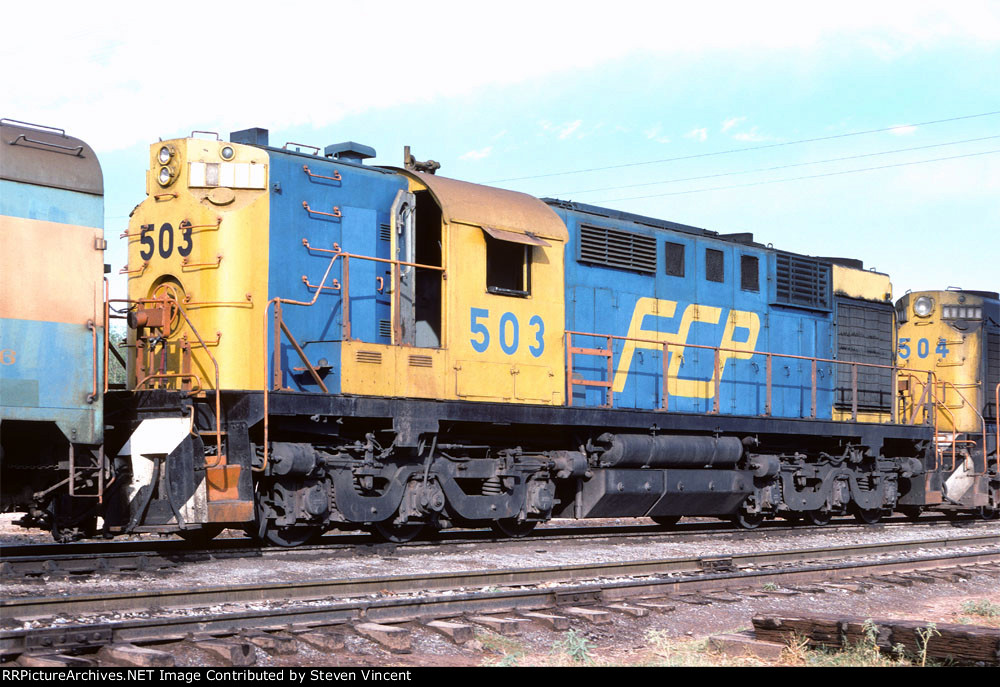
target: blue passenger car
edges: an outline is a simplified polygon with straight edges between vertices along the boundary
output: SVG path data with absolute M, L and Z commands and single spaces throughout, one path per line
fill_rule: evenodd
M 0 119 L 0 313 L 0 438 L 3 450 L 3 509 L 32 504 L 28 516 L 43 525 L 67 531 L 91 526 L 103 486 L 103 360 L 104 356 L 103 229 L 103 178 L 98 158 L 86 143 L 66 135 L 63 130 Z M 49 466 L 69 466 L 68 478 L 54 488 Z

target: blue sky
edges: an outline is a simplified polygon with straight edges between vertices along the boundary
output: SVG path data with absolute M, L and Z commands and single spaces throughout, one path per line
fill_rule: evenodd
M 443 176 L 498 185 L 530 193 L 598 204 L 729 233 L 751 231 L 761 243 L 808 254 L 853 257 L 892 275 L 895 292 L 943 287 L 1000 290 L 1000 152 L 1000 114 L 911 127 L 915 123 L 1000 111 L 1000 2 L 842 2 L 815 12 L 811 3 L 614 4 L 514 2 L 486 8 L 472 3 L 325 5 L 289 1 L 265 14 L 239 3 L 181 3 L 138 11 L 134 3 L 101 3 L 104 14 L 68 3 L 42 20 L 28 8 L 5 10 L 5 24 L 22 28 L 0 48 L 8 76 L 0 94 L 0 116 L 58 126 L 96 146 L 105 172 L 108 258 L 118 268 L 124 263 L 124 246 L 117 241 L 132 207 L 143 199 L 148 144 L 203 128 L 226 133 L 255 125 L 270 129 L 272 145 L 292 141 L 321 145 L 351 139 L 377 148 L 376 164 L 400 165 L 405 144 L 420 158 L 441 161 Z M 793 141 L 891 127 L 892 131 L 798 144 Z M 633 164 L 731 150 L 739 152 L 652 164 Z M 837 172 L 889 165 L 886 169 L 830 175 Z M 763 182 L 813 175 L 829 176 L 772 183 Z M 567 172 L 632 164 L 586 173 Z

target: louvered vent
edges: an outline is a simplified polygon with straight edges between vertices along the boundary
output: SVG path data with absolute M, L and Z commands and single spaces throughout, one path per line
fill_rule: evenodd
M 421 367 L 428 368 L 433 367 L 433 361 L 431 356 L 419 355 L 409 355 L 409 365 L 413 367 Z
M 392 334 L 392 326 L 390 320 L 383 319 L 379 321 L 378 328 L 379 332 L 379 336 L 387 338 L 391 338 Z
M 778 252 L 776 256 L 776 299 L 778 303 L 821 309 L 830 309 L 830 266 L 815 259 Z
M 996 386 L 1000 383 L 1000 328 L 989 328 L 985 330 L 986 342 L 986 366 L 987 386 L 986 401 L 983 413 L 984 417 L 997 418 L 998 410 L 996 406 L 995 393 Z
M 364 363 L 381 364 L 382 360 L 382 356 L 381 352 L 373 351 L 357 351 L 356 356 L 356 361 L 359 363 Z
M 581 225 L 580 253 L 579 261 L 650 273 L 656 273 L 656 242 L 654 237 L 603 227 Z
M 384 241 L 391 241 L 391 225 L 382 223 L 384 224 L 380 224 L 379 238 Z

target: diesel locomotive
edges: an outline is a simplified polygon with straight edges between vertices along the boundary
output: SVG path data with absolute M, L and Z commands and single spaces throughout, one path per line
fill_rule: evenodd
M 406 153 L 402 168 L 372 166 L 373 148 L 356 143 L 272 146 L 266 129 L 247 129 L 223 138 L 204 134 L 158 142 L 150 146 L 146 199 L 135 208 L 122 238 L 128 241 L 128 298 L 107 302 L 108 315 L 128 321 L 127 391 L 104 393 L 105 436 L 99 499 L 89 501 L 90 530 L 100 515 L 106 533 L 167 532 L 206 541 L 225 528 L 240 528 L 276 545 L 298 545 L 329 529 L 366 529 L 395 542 L 447 527 L 491 527 L 504 536 L 522 536 L 549 518 L 649 517 L 666 526 L 685 516 L 720 516 L 749 529 L 774 516 L 820 524 L 847 513 L 868 524 L 895 510 L 916 516 L 926 509 L 997 514 L 996 412 L 974 432 L 946 428 L 975 399 L 945 394 L 961 366 L 942 371 L 915 366 L 904 357 L 904 306 L 893 306 L 890 279 L 853 259 L 809 256 L 775 249 L 746 234 L 727 234 L 583 204 L 533 196 L 446 178 Z M 997 367 L 980 363 L 982 390 Z
M 997 406 L 1000 399 L 1000 295 L 995 292 L 949 289 L 908 293 L 896 302 L 898 329 L 898 363 L 904 374 L 900 390 L 904 413 L 920 416 L 934 427 L 935 436 L 931 470 L 943 472 L 947 476 L 941 486 L 941 503 L 951 512 L 973 509 L 985 516 L 997 517 L 1000 482 L 996 461 L 1000 432 L 997 421 Z M 928 405 L 922 399 L 935 396 L 934 414 L 927 414 Z M 987 445 L 985 454 L 977 449 Z

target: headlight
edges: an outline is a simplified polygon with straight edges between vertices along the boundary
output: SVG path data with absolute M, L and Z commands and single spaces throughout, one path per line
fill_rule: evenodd
M 932 312 L 934 303 L 933 299 L 926 297 L 918 297 L 914 304 L 914 311 L 917 316 L 922 317 L 928 317 Z
M 158 179 L 159 183 L 163 186 L 167 185 L 171 182 L 173 175 L 170 169 L 164 166 L 159 170 Z
M 220 153 L 222 158 L 227 161 L 231 160 L 235 157 L 235 152 L 233 148 L 229 146 L 226 146 L 221 149 Z
M 171 150 L 168 146 L 164 146 L 159 149 L 158 155 L 158 160 L 161 165 L 166 165 L 171 159 L 173 154 Z

